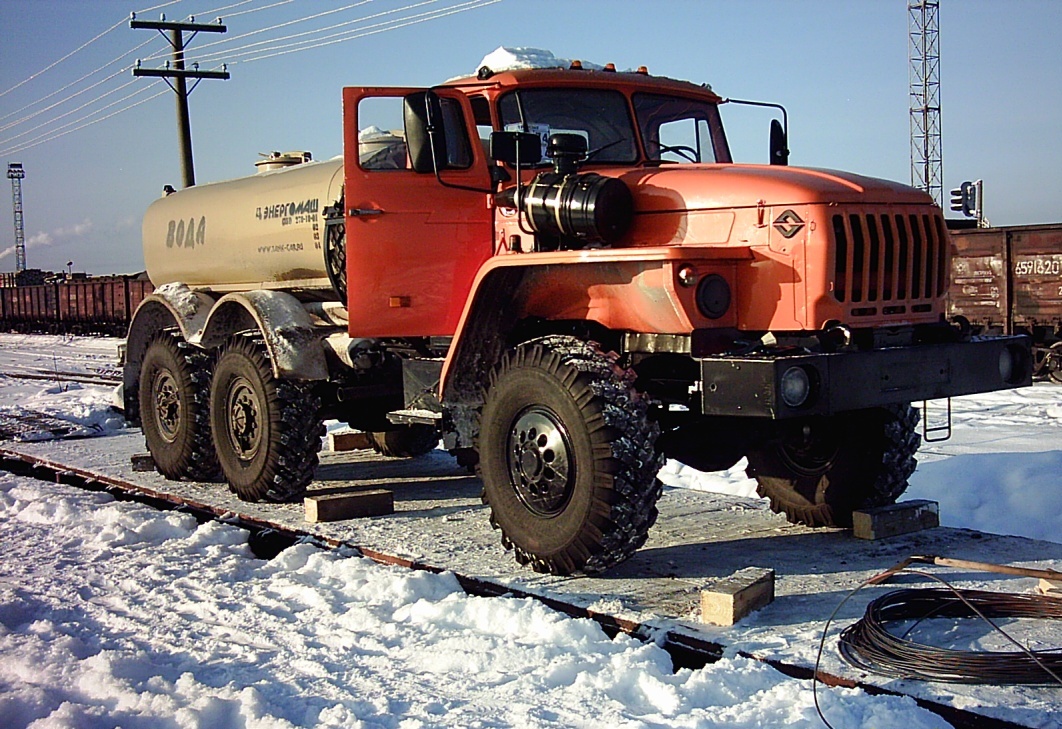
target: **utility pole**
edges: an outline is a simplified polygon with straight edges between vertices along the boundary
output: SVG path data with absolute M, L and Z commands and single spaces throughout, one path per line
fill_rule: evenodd
M 12 189 L 15 238 L 15 253 L 16 257 L 15 272 L 19 273 L 26 270 L 26 257 L 23 212 L 21 181 L 25 176 L 25 172 L 21 163 L 9 163 L 6 176 L 11 179 Z
M 165 37 L 165 30 L 170 32 L 168 39 L 173 49 L 173 62 L 162 69 L 141 69 L 139 62 L 132 72 L 134 77 L 162 77 L 176 94 L 177 101 L 178 139 L 181 152 L 181 168 L 184 188 L 195 185 L 188 101 L 188 96 L 201 79 L 230 79 L 227 70 L 217 71 L 200 71 L 196 62 L 191 70 L 186 70 L 184 53 L 186 45 L 184 31 L 192 32 L 189 42 L 200 32 L 214 32 L 223 33 L 227 31 L 220 18 L 213 24 L 194 23 L 194 16 L 187 21 L 166 21 L 164 15 L 160 21 L 147 21 L 137 20 L 134 12 L 130 21 L 130 29 L 156 29 Z M 196 79 L 190 90 L 186 85 L 189 78 Z M 170 83 L 170 77 L 175 81 Z
M 939 0 L 908 0 L 909 21 L 911 184 L 929 193 L 938 205 L 942 204 L 942 166 L 940 104 L 940 91 Z

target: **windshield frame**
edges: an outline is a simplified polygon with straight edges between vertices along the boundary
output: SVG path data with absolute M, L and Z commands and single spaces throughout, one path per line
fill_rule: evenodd
M 594 86 L 574 86 L 564 85 L 515 88 L 497 97 L 495 104 L 499 128 L 508 131 L 529 131 L 543 134 L 543 149 L 550 133 L 573 132 L 587 138 L 588 158 L 594 164 L 631 166 L 641 162 L 644 156 L 629 97 L 622 89 Z M 600 103 L 595 110 L 592 103 L 586 103 L 581 110 L 574 106 L 556 111 L 552 116 L 553 120 L 567 120 L 557 125 L 541 121 L 544 117 L 541 110 L 534 109 L 534 102 L 541 104 L 551 95 L 582 101 L 594 97 L 600 100 L 609 100 L 613 108 L 602 109 Z M 544 158 L 541 165 L 549 165 L 550 161 Z
M 638 110 L 634 100 L 638 97 L 657 97 L 684 102 L 688 106 L 698 107 L 703 113 L 697 116 L 707 122 L 707 133 L 714 158 L 700 164 L 724 164 L 733 162 L 719 107 L 721 103 L 715 95 L 694 93 L 684 89 L 600 85 L 560 83 L 555 85 L 513 85 L 490 98 L 492 110 L 495 116 L 495 128 L 501 130 L 539 131 L 546 130 L 543 136 L 543 153 L 549 133 L 574 131 L 588 138 L 588 157 L 585 164 L 607 166 L 651 166 L 670 165 L 679 160 L 661 160 L 648 154 L 648 125 L 638 118 Z M 616 144 L 616 136 L 596 145 L 591 137 L 603 138 L 587 130 L 587 118 L 594 118 L 594 112 L 584 111 L 588 116 L 570 115 L 564 126 L 553 127 L 545 124 L 539 129 L 534 129 L 535 118 L 527 119 L 525 101 L 548 94 L 569 95 L 584 95 L 589 93 L 615 95 L 623 100 L 624 124 L 629 125 L 625 131 L 633 136 L 634 150 Z M 625 154 L 609 153 L 609 142 L 621 149 Z M 544 157 L 537 166 L 549 166 L 550 161 Z M 614 118 L 619 118 L 619 108 L 613 107 Z
M 633 91 L 630 101 L 638 127 L 638 131 L 647 164 L 654 165 L 679 163 L 686 164 L 694 163 L 705 164 L 728 163 L 732 161 L 717 102 L 681 94 L 642 89 Z M 674 154 L 681 159 L 662 159 L 660 153 L 651 154 L 653 132 L 665 124 L 683 121 L 691 120 L 698 125 L 695 130 L 695 145 L 698 159 L 692 161 L 684 154 Z M 647 109 L 640 101 L 660 100 L 655 109 Z M 711 151 L 711 159 L 700 159 L 702 150 Z M 706 138 L 702 139 L 699 125 L 702 121 L 706 127 Z M 680 104 L 685 109 L 701 113 L 678 114 Z M 672 113 L 667 113 L 665 103 L 676 107 Z

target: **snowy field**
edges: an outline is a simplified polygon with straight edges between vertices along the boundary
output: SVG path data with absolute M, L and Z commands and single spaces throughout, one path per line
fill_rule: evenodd
M 451 575 L 434 575 L 380 566 L 357 556 L 301 544 L 266 562 L 251 555 L 245 531 L 218 522 L 199 524 L 189 514 L 159 512 L 101 494 L 0 474 L 0 545 L 6 557 L 0 570 L 0 726 L 41 727 L 697 727 L 819 726 L 809 682 L 790 679 L 764 664 L 734 655 L 701 669 L 673 671 L 667 652 L 623 636 L 610 640 L 594 622 L 568 618 L 529 600 L 467 597 Z M 954 401 L 955 434 L 949 442 L 924 445 L 908 497 L 938 500 L 943 524 L 1062 542 L 1056 523 L 1062 508 L 1062 386 L 1043 384 L 1022 391 L 966 398 Z M 3 335 L 0 342 L 0 425 L 14 416 L 39 415 L 44 425 L 26 438 L 50 438 L 58 420 L 66 423 L 65 437 L 99 436 L 101 449 L 123 422 L 107 409 L 111 393 L 104 387 L 9 376 L 47 372 L 114 374 L 116 339 Z M 906 698 L 872 697 L 859 690 L 819 688 L 824 712 L 835 727 L 940 727 L 948 724 Z M 669 462 L 660 476 L 671 486 L 747 494 L 754 489 L 741 468 L 705 475 Z M 1047 713 L 1037 725 L 1062 728 L 1062 719 Z

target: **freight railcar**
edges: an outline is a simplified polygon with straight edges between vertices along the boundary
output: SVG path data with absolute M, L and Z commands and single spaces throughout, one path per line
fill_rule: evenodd
M 958 230 L 952 231 L 953 248 L 951 281 L 948 302 L 949 315 L 966 317 L 976 333 L 1026 334 L 1032 337 L 1036 375 L 1062 383 L 1062 223 L 1055 224 Z
M 31 285 L 0 287 L 0 329 L 30 333 L 55 333 L 123 335 L 133 313 L 140 302 L 155 289 L 144 275 L 120 275 L 69 280 Z

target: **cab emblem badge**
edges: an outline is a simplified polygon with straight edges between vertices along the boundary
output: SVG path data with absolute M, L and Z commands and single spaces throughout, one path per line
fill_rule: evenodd
M 804 223 L 800 217 L 792 210 L 786 210 L 774 221 L 773 226 L 784 238 L 789 239 L 795 236 L 804 227 Z

